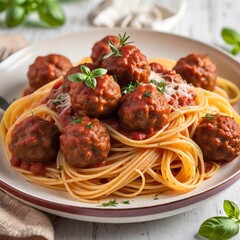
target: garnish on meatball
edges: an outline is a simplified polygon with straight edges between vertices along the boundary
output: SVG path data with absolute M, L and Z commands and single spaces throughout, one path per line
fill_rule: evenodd
M 121 87 L 123 86 L 127 86 L 130 82 L 134 82 L 138 81 L 141 82 L 148 83 L 151 70 L 147 60 L 147 57 L 142 53 L 140 51 L 137 47 L 130 45 L 126 45 L 119 48 L 119 56 L 115 56 L 114 54 L 103 60 L 102 66 L 108 70 L 108 74 L 115 76 L 118 83 Z
M 68 78 L 68 77 L 73 74 L 77 73 L 81 73 L 81 66 L 85 66 L 89 68 L 90 70 L 91 71 L 97 67 L 91 63 L 83 63 L 85 64 L 80 64 L 76 66 L 71 67 L 64 76 L 63 78 L 62 87 L 62 91 L 63 93 L 67 93 L 68 92 L 70 88 L 70 84 L 72 84 L 71 80 L 70 82 Z
M 78 116 L 86 116 L 92 117 L 103 118 L 108 116 L 115 111 L 118 107 L 121 96 L 121 91 L 119 86 L 111 75 L 106 74 L 106 70 L 102 68 L 98 68 L 91 71 L 85 66 L 81 66 L 81 73 L 79 76 L 78 73 L 69 76 L 68 79 L 75 82 L 74 84 L 70 84 L 69 94 L 73 110 L 77 113 Z
M 190 85 L 186 83 L 183 79 L 179 74 L 177 74 L 175 70 L 171 70 L 164 68 L 161 64 L 153 62 L 154 63 L 150 63 L 150 66 L 152 71 L 150 77 L 151 78 L 150 83 L 154 84 L 161 93 L 163 93 L 169 105 L 173 107 L 175 109 L 186 106 L 191 106 L 195 105 L 194 98 L 195 98 L 195 94 Z

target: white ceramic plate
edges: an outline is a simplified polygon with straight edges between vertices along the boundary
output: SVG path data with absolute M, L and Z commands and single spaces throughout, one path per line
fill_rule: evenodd
M 145 221 L 162 218 L 186 211 L 195 207 L 229 187 L 240 178 L 240 158 L 222 166 L 217 174 L 213 177 L 207 180 L 198 188 L 186 194 L 160 194 L 157 200 L 152 197 L 139 197 L 132 199 L 128 205 L 121 203 L 124 199 L 116 199 L 120 203 L 115 207 L 103 207 L 98 204 L 90 204 L 78 202 L 73 199 L 66 193 L 61 192 L 34 185 L 25 181 L 19 174 L 12 170 L 0 145 L 0 187 L 5 191 L 21 201 L 42 210 L 62 216 L 74 219 L 89 221 L 111 223 L 121 223 Z M 0 95 L 10 101 L 19 96 L 20 92 L 27 83 L 26 73 L 29 65 L 34 61 L 37 56 L 52 53 L 59 53 L 69 57 L 73 63 L 91 54 L 91 48 L 95 42 L 109 34 L 115 34 L 127 32 L 138 47 L 150 58 L 159 57 L 177 60 L 181 57 L 193 52 L 209 54 L 211 58 L 216 64 L 220 75 L 231 80 L 239 85 L 240 71 L 240 64 L 230 56 L 219 50 L 203 43 L 179 36 L 175 35 L 158 32 L 115 29 L 93 29 L 65 36 L 32 45 L 12 55 L 4 62 L 0 66 Z M 239 112 L 239 106 L 237 108 Z

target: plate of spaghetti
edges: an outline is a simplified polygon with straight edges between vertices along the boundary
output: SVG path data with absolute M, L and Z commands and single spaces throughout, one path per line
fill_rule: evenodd
M 229 187 L 240 179 L 240 141 L 239 90 L 240 64 L 234 58 L 218 49 L 201 42 L 176 35 L 158 32 L 127 29 L 92 29 L 34 44 L 12 55 L 0 65 L 1 77 L 0 96 L 11 103 L 3 114 L 1 122 L 0 175 L 0 187 L 6 192 L 19 200 L 44 211 L 70 218 L 88 221 L 112 223 L 121 223 L 147 221 L 174 215 L 195 207 Z

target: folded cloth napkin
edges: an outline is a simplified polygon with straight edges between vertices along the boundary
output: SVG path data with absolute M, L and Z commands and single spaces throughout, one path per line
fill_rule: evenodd
M 139 28 L 150 25 L 152 21 L 161 21 L 163 16 L 161 10 L 157 6 L 152 4 L 148 1 L 142 0 L 124 0 L 120 1 L 116 0 L 105 0 L 90 14 L 90 19 L 94 25 L 98 26 L 111 27 L 118 27 L 116 26 L 125 27 L 134 27 Z
M 42 212 L 30 207 L 23 203 L 10 196 L 1 190 L 0 191 L 0 239 L 3 240 L 54 240 L 54 231 L 51 222 L 47 216 Z M 4 112 L 0 107 L 0 121 L 4 113 Z M 19 50 L 19 43 L 17 48 Z M 11 40 L 13 37 L 11 35 Z M 0 40 L 0 45 L 2 43 Z
M 2 191 L 0 191 L 0 239 L 3 240 L 54 240 L 54 231 L 51 223 L 48 217 L 43 213 L 33 208 L 28 206 L 13 198 L 8 195 Z
M 0 36 L 0 62 L 7 58 L 10 55 L 16 51 L 24 47 L 28 44 L 27 39 L 21 34 L 7 34 Z
M 143 28 L 157 30 L 162 30 L 167 27 L 168 29 L 173 23 L 170 22 L 178 22 L 183 13 L 185 7 L 181 3 L 177 13 L 162 6 L 156 3 L 152 3 L 151 1 L 141 0 L 120 0 L 104 0 L 89 14 L 89 19 L 92 24 L 96 26 L 112 28 L 110 27 L 118 27 L 125 28 L 127 27 L 140 29 Z

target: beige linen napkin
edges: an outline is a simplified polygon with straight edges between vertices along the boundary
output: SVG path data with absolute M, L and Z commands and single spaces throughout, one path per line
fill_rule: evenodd
M 8 195 L 0 189 L 0 239 L 3 240 L 54 240 L 54 232 L 53 227 L 48 217 L 43 213 L 19 201 Z M 0 36 L 0 50 L 3 45 L 1 43 L 7 44 L 7 38 L 9 43 L 8 47 L 15 51 L 22 47 L 26 41 L 23 37 L 18 35 L 15 38 L 12 34 L 11 36 Z M 0 108 L 0 121 L 4 113 L 4 111 Z
M 25 47 L 27 44 L 28 43 L 26 39 L 23 35 L 19 34 L 13 35 L 15 34 L 7 34 L 0 36 L 0 62 L 7 58 L 10 55 L 21 48 Z
M 54 240 L 54 231 L 51 223 L 47 216 L 43 213 L 22 203 L 15 199 L 11 197 L 2 191 L 0 191 L 0 239 L 2 240 L 6 239 L 7 240 L 23 240 L 27 239 L 32 240 Z

